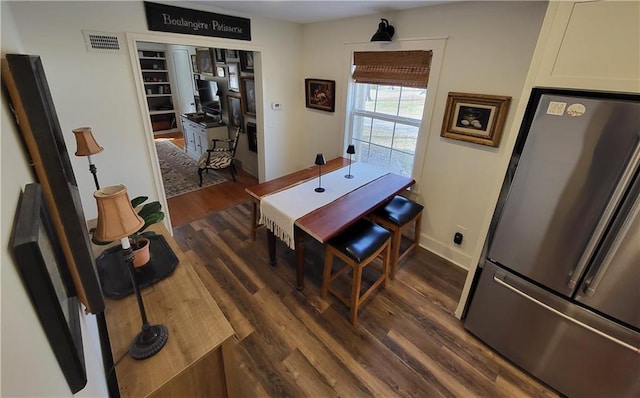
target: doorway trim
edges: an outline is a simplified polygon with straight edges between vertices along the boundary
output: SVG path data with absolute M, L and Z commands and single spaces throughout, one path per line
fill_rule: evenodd
M 262 59 L 262 48 L 252 43 L 229 39 L 198 36 L 192 36 L 170 33 L 131 33 L 127 32 L 126 36 L 135 87 L 140 109 L 140 113 L 143 123 L 143 131 L 147 145 L 147 157 L 152 170 L 153 178 L 157 196 L 165 211 L 166 216 L 164 222 L 166 228 L 173 237 L 171 219 L 164 188 L 157 152 L 155 147 L 149 112 L 144 93 L 144 84 L 138 59 L 137 42 L 148 42 L 153 43 L 215 48 L 227 48 L 254 52 L 254 59 L 255 67 L 254 78 L 256 86 L 256 107 L 257 111 L 256 121 L 259 125 L 263 122 Z M 258 145 L 258 174 L 260 175 L 264 165 L 264 145 Z

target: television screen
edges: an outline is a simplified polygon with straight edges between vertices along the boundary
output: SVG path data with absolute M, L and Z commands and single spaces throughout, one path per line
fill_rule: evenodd
M 220 100 L 218 90 L 218 84 L 214 81 L 208 80 L 196 79 L 199 97 L 203 112 L 212 114 L 213 115 L 220 115 Z

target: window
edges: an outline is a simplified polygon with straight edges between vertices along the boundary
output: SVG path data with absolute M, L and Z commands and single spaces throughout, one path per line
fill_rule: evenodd
M 357 149 L 355 155 L 357 160 L 384 168 L 394 173 L 410 177 L 412 172 L 417 140 L 427 89 L 355 83 L 354 102 L 352 109 L 352 121 L 351 126 L 352 140 Z
M 354 62 L 356 66 L 353 76 L 356 81 L 353 86 L 350 114 L 350 139 L 356 147 L 355 159 L 383 168 L 400 175 L 411 177 L 412 173 L 418 136 L 423 114 L 431 55 L 431 51 L 399 51 L 395 52 L 382 52 L 354 53 Z

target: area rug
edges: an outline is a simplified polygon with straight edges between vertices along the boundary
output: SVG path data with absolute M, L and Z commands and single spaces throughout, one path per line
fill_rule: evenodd
M 196 161 L 191 158 L 181 149 L 176 146 L 168 140 L 156 140 L 155 143 L 162 175 L 166 197 L 169 198 L 191 192 L 227 181 L 221 174 L 211 170 L 207 173 L 203 173 L 203 183 L 202 187 L 199 186 L 198 167 Z

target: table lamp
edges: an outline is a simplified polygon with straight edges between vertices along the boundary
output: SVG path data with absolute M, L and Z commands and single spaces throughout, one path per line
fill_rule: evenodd
M 131 205 L 125 185 L 116 185 L 97 190 L 94 194 L 97 203 L 98 219 L 96 230 L 94 234 L 95 238 L 100 241 L 108 241 L 121 240 L 123 260 L 128 269 L 136 297 L 142 320 L 142 330 L 133 340 L 129 349 L 130 355 L 135 359 L 144 359 L 150 357 L 159 352 L 168 340 L 168 329 L 163 325 L 150 325 L 147 318 L 139 287 L 136 278 L 133 263 L 133 251 L 130 245 L 129 236 L 139 230 L 144 224 L 144 220 L 136 214 Z
M 93 176 L 96 188 L 98 191 L 100 188 L 97 177 L 97 170 L 90 156 L 101 152 L 105 149 L 98 144 L 92 134 L 92 131 L 90 127 L 80 127 L 72 130 L 76 139 L 77 149 L 75 153 L 76 156 L 87 156 L 89 163 L 89 169 Z
M 325 191 L 325 189 L 321 187 L 321 169 L 322 165 L 326 164 L 325 158 L 324 157 L 322 153 L 318 153 L 315 160 L 315 164 L 318 165 L 319 173 L 319 184 L 317 188 L 315 188 L 315 192 L 316 192 L 320 193 Z
M 350 179 L 354 178 L 354 177 L 351 173 L 351 167 L 352 159 L 351 159 L 353 154 L 355 154 L 355 149 L 354 145 L 348 145 L 347 151 L 346 151 L 349 156 L 349 170 L 347 175 L 345 175 L 345 178 Z

